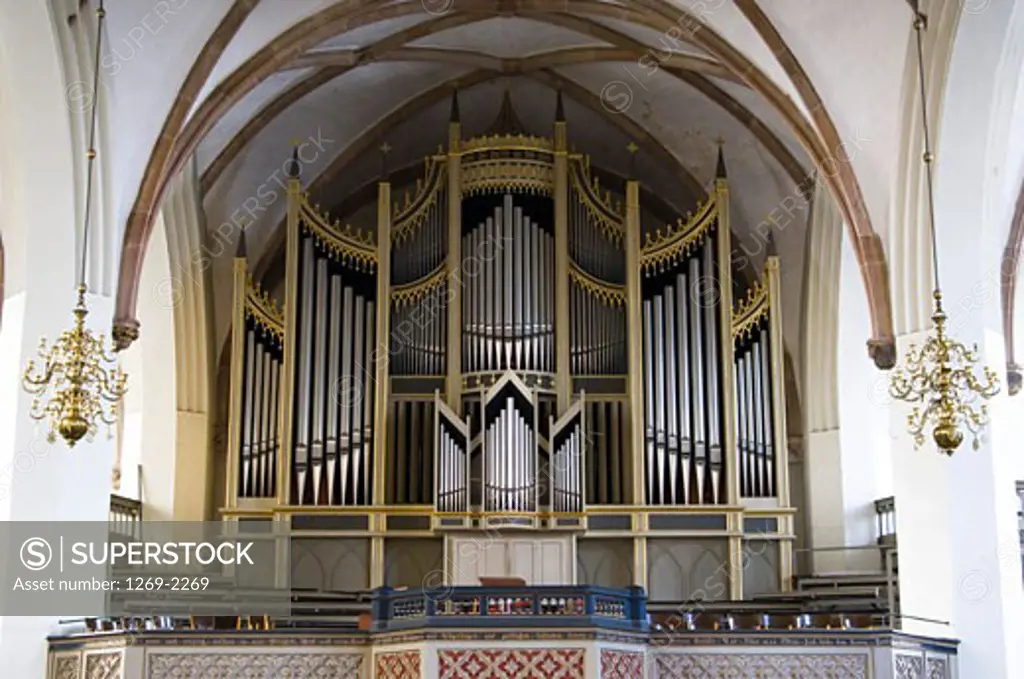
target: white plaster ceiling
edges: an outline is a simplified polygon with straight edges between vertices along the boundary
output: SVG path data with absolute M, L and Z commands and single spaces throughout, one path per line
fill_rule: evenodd
M 317 45 L 316 50 L 363 48 L 385 37 L 435 18 L 424 11 L 411 15 L 387 19 L 355 28 L 333 37 Z
M 669 52 L 707 57 L 707 52 L 694 44 L 689 39 L 689 34 L 681 29 L 677 32 L 658 31 L 646 26 L 635 24 L 625 20 L 608 17 L 587 15 L 591 20 L 629 37 L 638 42 L 651 48 L 654 52 L 652 56 L 658 57 Z
M 609 46 L 603 42 L 568 29 L 534 20 L 517 17 L 496 17 L 449 29 L 419 39 L 409 44 L 418 47 L 434 47 L 476 51 L 502 58 L 514 58 L 555 49 L 588 46 Z
M 284 92 L 291 86 L 312 74 L 316 69 L 307 68 L 303 69 L 293 69 L 277 73 L 260 83 L 236 104 L 231 115 L 225 117 L 212 128 L 197 149 L 196 154 L 199 167 L 205 169 L 242 129 L 265 105 Z
M 803 0 L 774 0 L 761 3 L 763 10 L 787 39 L 787 43 L 801 63 L 835 122 L 843 149 L 833 152 L 841 160 L 848 158 L 858 177 L 876 229 L 884 237 L 888 229 L 889 188 L 894 181 L 895 155 L 889 152 L 898 144 L 901 120 L 896 112 L 902 110 L 901 97 L 907 58 L 910 21 L 906 3 L 893 0 L 862 0 L 856 3 L 817 2 L 809 4 Z M 830 32 L 827 41 L 815 33 L 817 28 L 830 23 L 843 29 Z M 875 45 L 871 50 L 863 50 L 865 45 Z
M 302 168 L 303 177 L 314 178 L 361 133 L 375 123 L 379 117 L 400 106 L 411 94 L 428 89 L 464 72 L 465 68 L 427 62 L 371 63 L 347 72 L 306 96 L 263 128 L 227 169 L 204 198 L 208 225 L 211 230 L 240 213 L 255 217 L 254 230 L 258 232 L 277 225 L 284 213 L 284 200 L 262 200 L 257 194 L 259 186 L 275 186 L 275 172 L 280 173 L 283 162 L 290 156 L 292 140 L 321 140 L 308 148 Z M 246 208 L 254 199 L 260 202 L 252 211 Z

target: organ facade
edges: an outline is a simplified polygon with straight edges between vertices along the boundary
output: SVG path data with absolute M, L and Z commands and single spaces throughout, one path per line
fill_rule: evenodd
M 734 269 L 728 180 L 721 152 L 712 188 L 692 213 L 667 221 L 643 204 L 641 185 L 632 179 L 603 188 L 587 156 L 573 151 L 560 100 L 552 137 L 523 134 L 507 97 L 497 123 L 484 135 L 464 139 L 455 100 L 446 147 L 426 159 L 410 196 L 396 202 L 388 179 L 379 182 L 375 220 L 347 227 L 331 218 L 302 192 L 297 161 L 290 168 L 283 285 L 272 296 L 252 281 L 244 254 L 236 257 L 225 520 L 285 522 L 292 534 L 292 586 L 345 590 L 379 586 L 476 584 L 478 576 L 519 576 L 531 584 L 643 585 L 652 602 L 695 598 L 741 598 L 788 588 L 792 571 L 793 511 L 790 506 L 778 258 L 768 255 L 759 273 Z

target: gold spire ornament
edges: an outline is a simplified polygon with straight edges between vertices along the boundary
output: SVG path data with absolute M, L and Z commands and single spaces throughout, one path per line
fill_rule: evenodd
M 29 359 L 23 377 L 23 388 L 34 397 L 30 412 L 32 418 L 49 423 L 48 441 L 54 442 L 58 433 L 71 448 L 84 436 L 93 437 L 98 423 L 113 425 L 116 420 L 118 404 L 126 392 L 127 376 L 119 367 L 113 353 L 105 348 L 106 342 L 104 335 L 94 335 L 85 323 L 88 313 L 85 280 L 91 207 L 97 112 L 96 99 L 99 95 L 99 75 L 103 33 L 104 1 L 100 0 L 97 15 L 97 41 L 95 54 L 89 146 L 86 153 L 87 167 L 81 267 L 77 289 L 77 303 L 73 310 L 74 322 L 72 328 L 64 331 L 51 347 L 44 338 L 40 342 L 37 359 Z
M 987 406 L 976 401 L 994 397 L 1000 390 L 998 377 L 991 368 L 984 366 L 981 380 L 975 375 L 975 367 L 979 360 L 976 346 L 970 349 L 947 335 L 946 326 L 947 317 L 942 306 L 934 212 L 934 198 L 931 166 L 933 159 L 929 132 L 924 68 L 922 31 L 926 28 L 926 17 L 919 12 L 915 1 L 915 29 L 917 41 L 919 80 L 922 109 L 925 150 L 923 158 L 926 172 L 934 283 L 932 320 L 935 325 L 923 345 L 909 347 L 904 365 L 893 372 L 890 383 L 890 394 L 896 399 L 913 404 L 912 412 L 908 417 L 908 429 L 918 447 L 923 446 L 929 427 L 933 439 L 941 452 L 951 456 L 963 442 L 965 429 L 970 433 L 974 449 L 979 449 L 981 433 L 989 420 Z

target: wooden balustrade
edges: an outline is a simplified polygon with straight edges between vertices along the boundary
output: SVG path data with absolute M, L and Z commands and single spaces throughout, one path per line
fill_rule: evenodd
M 141 501 L 120 496 L 111 493 L 108 518 L 110 532 L 119 536 L 135 538 L 139 537 L 142 518 L 142 505 Z

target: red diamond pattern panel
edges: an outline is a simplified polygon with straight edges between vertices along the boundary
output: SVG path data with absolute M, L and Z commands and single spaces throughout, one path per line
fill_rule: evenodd
M 380 653 L 375 656 L 376 671 L 375 675 L 377 679 L 420 679 L 420 653 L 416 651 L 404 651 L 402 652 Z
M 439 651 L 439 679 L 584 679 L 584 649 L 453 649 Z
M 644 655 L 640 652 L 634 652 L 609 649 L 601 649 L 601 679 L 643 679 L 643 673 Z

